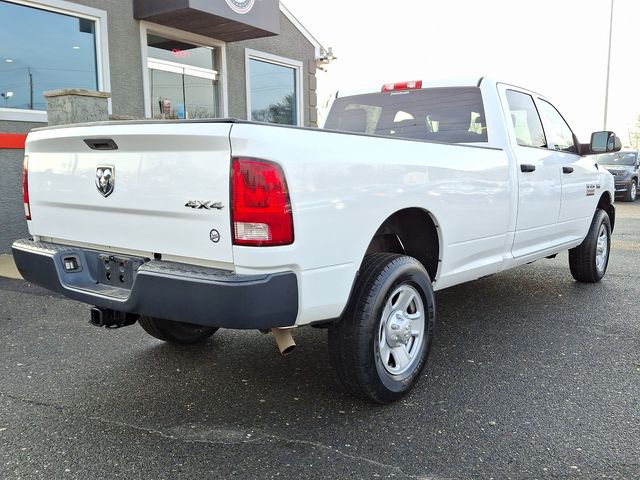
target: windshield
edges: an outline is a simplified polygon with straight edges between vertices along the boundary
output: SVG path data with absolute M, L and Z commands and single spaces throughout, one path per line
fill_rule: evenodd
M 325 124 L 325 128 L 358 133 L 451 143 L 471 143 L 488 142 L 487 131 L 483 104 L 480 89 L 476 87 L 447 87 L 416 90 L 407 90 L 360 95 L 340 98 L 335 101 Z
M 602 154 L 597 156 L 597 163 L 601 165 L 609 165 L 632 166 L 636 166 L 637 152 L 617 152 L 613 153 Z

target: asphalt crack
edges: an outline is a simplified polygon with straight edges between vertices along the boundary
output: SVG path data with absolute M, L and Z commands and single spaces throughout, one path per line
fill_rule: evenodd
M 420 477 L 406 473 L 398 466 L 387 464 L 362 456 L 350 454 L 319 442 L 307 440 L 287 438 L 277 435 L 267 434 L 235 441 L 214 440 L 203 438 L 188 438 L 183 435 L 176 435 L 152 428 L 139 426 L 125 422 L 93 416 L 86 416 L 87 420 L 129 429 L 160 437 L 168 440 L 180 442 L 230 446 L 273 441 L 291 445 L 303 445 L 318 448 L 347 459 L 363 462 L 379 468 L 393 471 L 407 478 L 421 479 L 433 477 Z M 10 394 L 0 392 L 0 396 L 15 401 L 28 405 L 53 409 L 57 411 L 67 410 L 64 406 L 24 398 Z
M 229 446 L 254 443 L 262 443 L 269 440 L 288 444 L 312 446 L 332 453 L 348 459 L 364 462 L 377 467 L 392 470 L 408 478 L 420 479 L 425 477 L 420 477 L 406 473 L 400 467 L 379 462 L 366 457 L 350 454 L 324 444 L 307 440 L 295 439 L 287 438 L 276 435 L 269 434 L 231 442 L 220 440 L 201 439 L 187 438 L 167 433 L 160 430 L 139 426 L 123 422 L 97 417 L 87 417 L 91 420 L 144 432 L 148 434 L 156 435 L 169 440 L 178 441 L 188 443 L 198 443 L 216 445 L 224 445 Z
M 397 472 L 409 478 L 419 479 L 419 477 L 404 472 L 401 468 L 394 465 L 385 464 L 365 457 L 349 454 L 329 446 L 316 442 L 304 440 L 292 439 L 271 435 L 269 435 L 268 438 L 286 443 L 300 444 L 312 446 L 329 451 L 342 457 L 371 464 L 380 468 L 389 469 Z
M 0 397 L 3 397 L 29 405 L 45 407 L 52 408 L 60 411 L 64 409 L 64 407 L 60 405 L 56 405 L 34 400 L 27 399 L 10 394 L 0 392 Z

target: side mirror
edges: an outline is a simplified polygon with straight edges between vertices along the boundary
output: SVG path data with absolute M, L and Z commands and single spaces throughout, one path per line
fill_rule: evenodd
M 590 146 L 591 153 L 606 153 L 619 151 L 622 147 L 620 139 L 616 136 L 614 132 L 608 131 L 592 132 Z

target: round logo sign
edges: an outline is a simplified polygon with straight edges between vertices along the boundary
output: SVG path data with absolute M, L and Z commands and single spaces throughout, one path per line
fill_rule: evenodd
M 253 7 L 255 3 L 255 0 L 226 0 L 226 2 L 232 10 L 233 10 L 237 13 L 241 14 L 245 14 L 249 12 Z

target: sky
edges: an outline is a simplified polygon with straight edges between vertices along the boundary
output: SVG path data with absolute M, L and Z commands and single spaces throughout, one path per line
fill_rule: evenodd
M 561 111 L 581 142 L 588 142 L 591 131 L 603 130 L 611 0 L 406 0 L 402 1 L 364 0 L 326 0 L 319 2 L 304 0 L 282 0 L 285 5 L 324 47 L 333 47 L 337 60 L 318 74 L 320 108 L 338 91 L 342 95 L 350 92 L 379 91 L 382 84 L 397 81 L 490 76 L 498 80 L 528 88 L 546 96 Z M 629 130 L 634 129 L 640 110 L 640 0 L 614 0 L 612 48 L 607 129 L 615 131 L 626 143 Z

